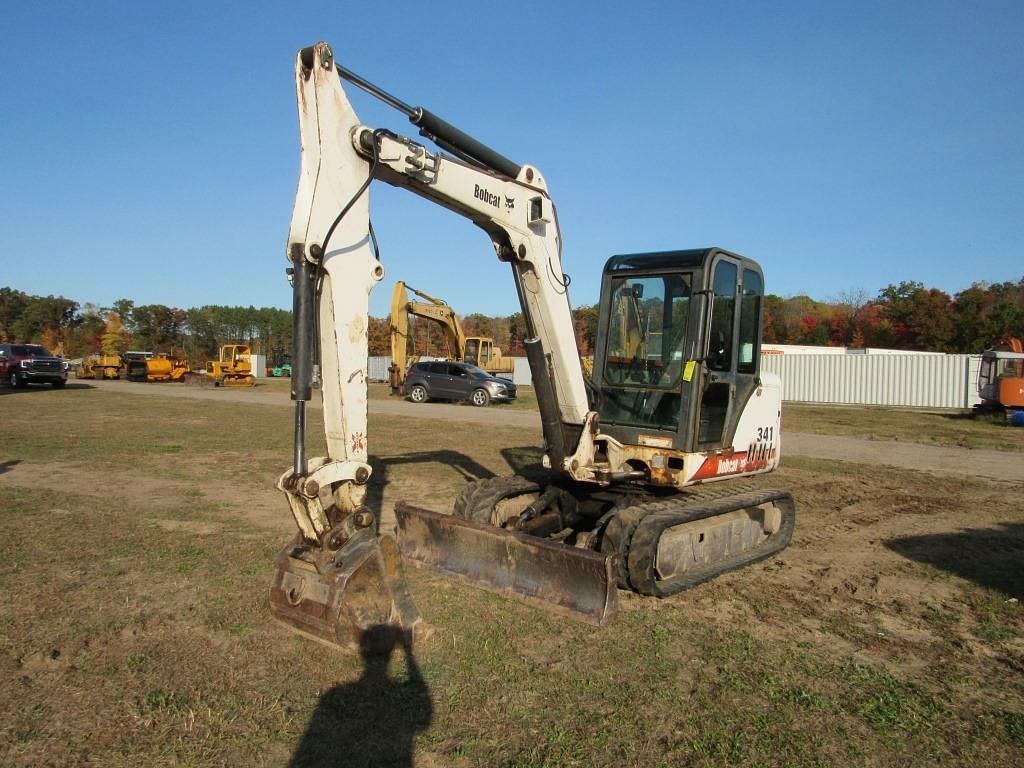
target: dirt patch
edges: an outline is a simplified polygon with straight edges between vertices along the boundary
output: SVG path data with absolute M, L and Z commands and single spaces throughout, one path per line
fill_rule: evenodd
M 264 529 L 283 532 L 291 531 L 294 524 L 288 512 L 287 504 L 282 494 L 272 487 L 254 488 L 244 482 L 202 482 L 166 480 L 138 470 L 104 471 L 102 484 L 97 484 L 95 471 L 79 465 L 56 462 L 45 465 L 29 462 L 19 462 L 3 475 L 0 485 L 35 491 L 45 490 L 50 498 L 69 491 L 84 494 L 96 499 L 94 508 L 108 511 L 128 505 L 158 510 L 178 510 L 183 517 L 154 517 L 150 522 L 165 530 L 183 531 L 203 535 L 222 532 L 225 522 L 248 524 Z M 52 514 L 80 513 L 87 510 L 64 510 L 57 508 Z M 191 519 L 192 515 L 219 518 L 222 522 L 206 519 Z M 203 465 L 207 463 L 196 459 L 195 464 Z
M 388 698 L 364 687 L 364 702 L 338 696 L 365 677 L 363 659 L 332 653 L 275 625 L 267 611 L 267 582 L 274 553 L 295 527 L 273 482 L 289 454 L 289 412 L 284 408 L 248 409 L 239 403 L 112 395 L 90 389 L 25 398 L 0 442 L 0 535 L 7 544 L 0 566 L 0 763 L 7 765 L 280 765 L 289 762 L 314 721 L 357 735 L 369 715 L 385 729 L 405 729 L 411 705 L 429 690 L 430 721 L 411 743 L 417 765 L 483 766 L 764 765 L 1024 765 L 1024 618 L 1021 614 L 1024 519 L 1018 507 L 1019 483 L 787 455 L 781 470 L 762 482 L 791 489 L 797 502 L 797 535 L 783 554 L 663 601 L 622 593 L 619 620 L 602 629 L 576 624 L 417 569 L 409 569 L 410 587 L 434 635 L 414 652 L 417 671 L 397 655 L 388 662 Z M 536 461 L 537 429 L 479 422 L 435 423 L 373 414 L 371 501 L 385 509 L 397 498 L 443 508 L 463 483 Z M 54 532 L 41 536 L 33 510 L 43 496 Z M 37 440 L 28 426 L 43 424 L 53 439 Z M 189 419 L 187 435 L 168 426 Z

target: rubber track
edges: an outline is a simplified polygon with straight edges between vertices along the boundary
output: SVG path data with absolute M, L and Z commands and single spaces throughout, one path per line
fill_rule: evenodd
M 666 597 L 727 572 L 766 558 L 785 548 L 791 539 L 795 523 L 792 499 L 786 491 L 758 489 L 754 484 L 716 483 L 687 488 L 677 496 L 630 503 L 630 497 L 624 497 L 625 502 L 605 530 L 608 542 L 616 541 L 618 586 L 643 594 Z M 654 568 L 658 539 L 666 529 L 688 521 L 702 519 L 774 500 L 784 500 L 783 529 L 761 547 L 736 559 L 709 566 L 666 582 L 658 580 Z M 462 489 L 453 506 L 453 515 L 490 525 L 492 512 L 502 500 L 526 493 L 538 493 L 542 488 L 542 482 L 519 475 L 474 480 Z
M 617 507 L 616 515 L 607 525 L 605 539 L 609 544 L 601 546 L 603 551 L 614 551 L 618 554 L 617 567 L 619 587 L 639 592 L 631 581 L 628 569 L 629 551 L 632 539 L 639 525 L 647 515 L 655 513 L 665 505 L 664 509 L 679 509 L 681 505 L 692 505 L 696 503 L 732 497 L 742 493 L 756 492 L 758 488 L 754 484 L 746 483 L 740 485 L 732 483 L 713 483 L 687 487 L 677 496 L 644 500 L 643 497 L 623 497 L 623 504 Z
M 541 489 L 538 483 L 519 475 L 506 477 L 497 477 L 474 481 L 466 485 L 459 494 L 454 502 L 452 514 L 456 516 L 485 524 L 491 524 L 491 516 L 498 503 L 504 499 L 527 493 L 537 492 Z
M 662 597 L 672 595 L 729 571 L 745 566 L 766 558 L 784 549 L 790 543 L 795 525 L 795 510 L 790 493 L 780 490 L 756 490 L 740 494 L 730 493 L 716 494 L 712 497 L 702 494 L 647 503 L 636 509 L 640 514 L 635 523 L 629 527 L 629 535 L 621 545 L 629 587 L 641 594 Z M 659 580 L 655 570 L 655 560 L 659 538 L 667 529 L 686 522 L 710 518 L 736 510 L 757 506 L 772 501 L 780 502 L 783 510 L 782 529 L 758 548 L 732 559 L 706 566 L 669 580 Z

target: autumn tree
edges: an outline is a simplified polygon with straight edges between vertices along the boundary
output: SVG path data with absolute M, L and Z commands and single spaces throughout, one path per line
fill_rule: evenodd
M 878 300 L 882 308 L 882 314 L 891 322 L 897 348 L 911 350 L 953 352 L 955 335 L 954 312 L 955 308 L 949 295 L 939 289 L 928 289 L 920 282 L 905 281 L 897 285 L 890 285 L 879 292 Z
M 102 352 L 106 355 L 118 355 L 125 350 L 126 344 L 126 334 L 119 314 L 113 310 L 107 311 L 105 328 L 102 338 Z
M 786 343 L 787 334 L 784 317 L 784 299 L 776 295 L 770 294 L 765 296 L 764 308 L 763 333 L 764 343 Z
M 583 305 L 572 310 L 577 346 L 581 355 L 590 355 L 594 353 L 596 343 L 598 318 L 598 305 Z

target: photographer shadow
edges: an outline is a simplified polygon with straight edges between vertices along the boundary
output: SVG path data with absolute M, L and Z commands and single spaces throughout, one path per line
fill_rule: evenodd
M 364 664 L 364 672 L 359 680 L 332 688 L 322 695 L 304 734 L 289 763 L 289 768 L 412 768 L 415 736 L 431 725 L 433 710 L 429 690 L 415 661 L 408 633 L 390 625 L 377 625 L 364 633 L 360 649 Z M 388 667 L 396 647 L 401 649 L 406 670 L 405 678 L 389 676 Z

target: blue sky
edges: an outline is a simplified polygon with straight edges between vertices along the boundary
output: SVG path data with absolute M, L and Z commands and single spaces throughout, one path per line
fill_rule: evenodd
M 977 280 L 1019 280 L 1024 272 L 1024 2 L 931 2 L 401 3 L 17 3 L 6 4 L 0 49 L 0 285 L 107 305 L 120 297 L 184 307 L 213 303 L 291 306 L 283 256 L 299 161 L 292 64 L 297 48 L 325 38 L 342 63 L 407 102 L 426 106 L 516 161 L 536 165 L 546 176 L 559 213 L 574 304 L 596 302 L 601 265 L 611 254 L 714 245 L 730 248 L 762 262 L 769 292 L 826 299 L 859 289 L 869 294 L 906 278 L 955 293 Z M 517 309 L 513 282 L 482 231 L 409 193 L 375 185 L 371 210 L 388 276 L 371 298 L 371 312 L 385 315 L 394 279 L 448 299 L 460 313 L 507 314 Z M 358 92 L 350 96 L 364 123 L 415 135 L 405 118 Z

